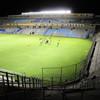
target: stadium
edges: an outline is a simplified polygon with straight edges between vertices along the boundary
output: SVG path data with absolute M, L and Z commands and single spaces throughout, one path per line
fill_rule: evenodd
M 93 21 L 100 20 L 98 16 L 91 13 L 73 13 L 69 10 L 60 10 L 58 11 L 51 11 L 29 12 L 25 12 L 18 15 L 8 15 L 10 16 L 0 18 L 0 88 L 1 86 L 0 100 L 11 100 L 16 99 L 16 100 L 20 99 L 31 100 L 53 100 L 57 96 L 59 96 L 55 99 L 64 100 L 73 100 L 74 97 L 68 97 L 67 93 L 75 93 L 79 92 L 80 94 L 77 96 L 73 94 L 76 98 L 79 97 L 77 100 L 83 100 L 83 93 L 89 91 L 97 91 L 100 87 L 99 82 L 100 84 L 99 74 L 98 69 L 99 71 L 99 60 L 96 58 L 99 53 L 99 36 L 98 32 L 99 28 L 99 24 Z M 86 100 L 89 98 L 93 100 L 95 99 L 90 97 L 88 92 L 85 96 Z

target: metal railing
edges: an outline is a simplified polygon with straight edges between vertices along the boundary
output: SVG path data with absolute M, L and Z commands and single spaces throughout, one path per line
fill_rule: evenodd
M 42 82 L 43 87 L 46 86 L 55 86 L 59 85 L 57 86 L 64 85 L 69 83 L 73 83 L 78 80 L 79 80 L 83 77 L 85 68 L 84 67 L 86 64 L 86 60 L 83 60 L 82 62 L 75 64 L 64 67 L 54 67 L 46 68 L 42 68 L 42 78 L 43 82 L 42 80 L 43 84 Z M 68 71 L 68 75 L 67 73 Z
M 0 84 L 1 86 L 5 86 L 9 87 L 12 86 L 22 88 L 41 88 L 42 86 L 42 80 L 38 78 L 32 77 L 28 77 L 21 75 L 8 72 L 0 71 Z

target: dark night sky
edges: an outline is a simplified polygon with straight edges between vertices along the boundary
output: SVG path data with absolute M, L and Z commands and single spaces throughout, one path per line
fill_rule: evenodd
M 56 9 L 60 8 L 64 9 L 62 8 L 66 9 L 68 8 L 70 9 L 74 12 L 88 12 L 93 13 L 91 12 L 98 14 L 100 14 L 100 5 L 99 0 L 31 0 L 33 1 L 29 0 L 12 0 L 14 1 L 8 0 L 2 0 L 2 2 L 0 4 L 0 16 L 5 16 L 15 14 L 20 14 L 22 12 L 34 11 L 38 11 L 48 9 Z

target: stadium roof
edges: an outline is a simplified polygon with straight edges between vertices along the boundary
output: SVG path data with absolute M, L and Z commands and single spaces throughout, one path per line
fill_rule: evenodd
M 21 14 L 23 12 L 28 12 L 39 11 L 47 9 L 46 10 L 53 8 L 51 9 L 59 9 L 61 8 L 66 9 L 68 8 L 72 10 L 72 12 L 80 13 L 78 12 L 85 13 L 95 13 L 100 14 L 100 11 L 99 0 L 30 0 L 32 1 L 28 0 L 1 0 L 0 11 L 0 16 L 12 15 Z

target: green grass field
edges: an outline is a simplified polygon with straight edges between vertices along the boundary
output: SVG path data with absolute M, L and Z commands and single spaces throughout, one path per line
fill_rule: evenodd
M 50 37 L 42 36 L 28 35 L 24 35 L 0 34 L 0 67 L 1 69 L 5 69 L 13 72 L 24 73 L 28 76 L 42 77 L 41 76 L 42 72 L 42 68 L 52 68 L 50 69 L 45 69 L 43 70 L 45 79 L 46 78 L 55 77 L 59 77 L 61 69 L 59 68 L 64 67 L 62 70 L 63 70 L 63 75 L 64 79 L 70 78 L 69 79 L 74 77 L 74 72 L 75 68 L 74 64 L 76 64 L 80 62 L 85 59 L 87 55 L 92 43 L 90 40 L 86 39 L 69 38 L 59 37 L 51 37 L 50 39 L 50 43 L 48 44 L 42 43 L 41 45 L 41 41 L 40 38 L 45 41 L 45 40 L 49 38 Z M 80 71 L 81 67 L 82 66 L 78 66 L 77 71 L 78 72 Z M 59 45 L 57 46 L 58 41 L 59 41 Z

